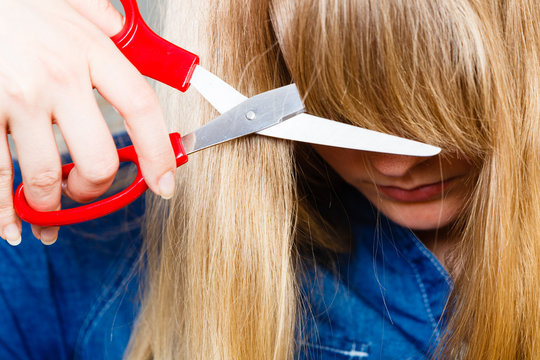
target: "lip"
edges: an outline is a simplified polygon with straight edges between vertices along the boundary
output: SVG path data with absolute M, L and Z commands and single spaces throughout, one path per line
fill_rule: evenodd
M 423 202 L 433 200 L 437 198 L 441 198 L 442 195 L 454 181 L 457 177 L 453 177 L 439 182 L 423 185 L 410 189 L 406 189 L 395 186 L 388 186 L 376 185 L 377 190 L 390 199 L 400 202 Z

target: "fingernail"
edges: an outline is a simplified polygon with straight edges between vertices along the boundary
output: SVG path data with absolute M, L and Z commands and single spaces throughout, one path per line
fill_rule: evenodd
M 20 234 L 18 226 L 15 224 L 8 224 L 4 229 L 4 236 L 6 240 L 10 245 L 15 246 L 19 245 L 21 242 L 21 234 Z
M 41 239 L 40 237 L 41 242 L 45 245 L 51 245 L 56 242 L 58 235 L 58 231 L 59 231 L 58 227 L 47 227 L 49 228 L 44 228 L 41 232 Z
M 174 172 L 170 171 L 166 173 L 160 178 L 160 179 L 158 184 L 161 197 L 165 199 L 169 199 L 173 197 L 175 186 L 175 177 Z

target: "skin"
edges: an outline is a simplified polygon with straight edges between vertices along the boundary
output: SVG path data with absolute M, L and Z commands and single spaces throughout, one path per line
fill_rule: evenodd
M 383 214 L 396 223 L 413 230 L 429 249 L 444 263 L 444 256 L 448 248 L 455 240 L 448 237 L 448 227 L 457 217 L 464 205 L 470 190 L 467 180 L 472 172 L 472 167 L 466 160 L 455 155 L 427 157 L 416 157 L 368 152 L 315 145 L 315 149 L 330 166 L 348 183 L 358 190 L 380 210 Z M 447 181 L 446 187 L 428 199 L 420 201 L 404 201 L 386 194 L 377 186 L 389 186 L 404 189 L 414 189 L 419 187 L 441 182 L 443 180 Z
M 108 38 L 119 32 L 123 25 L 122 17 L 107 0 L 0 0 L 0 41 L 2 48 L 0 55 L 0 235 L 12 245 L 19 244 L 21 224 L 13 208 L 12 195 L 13 168 L 7 138 L 10 132 L 14 141 L 25 187 L 25 194 L 30 205 L 38 211 L 59 210 L 62 191 L 75 200 L 83 202 L 92 200 L 105 192 L 114 179 L 119 163 L 112 137 L 96 103 L 92 88 L 97 89 L 124 117 L 127 130 L 139 155 L 141 170 L 151 190 L 165 198 L 173 197 L 175 161 L 163 115 L 157 97 L 149 84 Z M 52 129 L 52 123 L 58 124 L 76 166 L 67 179 L 61 180 L 61 164 Z M 33 226 L 34 235 L 47 245 L 57 240 L 58 227 L 42 228 Z

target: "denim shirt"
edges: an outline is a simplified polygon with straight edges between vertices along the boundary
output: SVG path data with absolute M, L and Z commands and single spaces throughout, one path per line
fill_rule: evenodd
M 443 312 L 452 284 L 450 276 L 437 259 L 418 239 L 410 230 L 399 226 L 383 216 L 357 191 L 349 189 L 345 197 L 346 205 L 352 228 L 353 242 L 353 252 L 338 257 L 333 272 L 319 266 L 308 272 L 303 289 L 309 304 L 307 331 L 304 337 L 302 351 L 308 354 L 308 359 L 396 359 L 409 360 L 430 358 L 438 343 L 445 326 Z
M 23 224 L 22 243 L 15 248 L 0 240 L 0 359 L 93 359 L 121 359 L 127 345 L 139 308 L 140 300 L 138 256 L 141 248 L 141 226 L 145 200 L 141 198 L 130 206 L 103 218 L 76 225 L 61 227 L 57 243 L 46 247 L 33 237 L 29 224 Z M 306 272 L 303 287 L 309 309 L 298 354 L 300 359 L 423 359 L 429 356 L 439 338 L 445 322 L 441 315 L 452 284 L 450 277 L 437 260 L 409 230 L 401 228 L 378 214 L 360 194 L 354 194 L 350 214 L 355 241 L 353 251 L 337 260 L 337 272 L 318 267 Z M 20 172 L 15 164 L 15 185 L 21 182 Z M 118 146 L 125 146 L 127 136 L 116 139 Z M 120 168 L 120 178 L 126 169 Z

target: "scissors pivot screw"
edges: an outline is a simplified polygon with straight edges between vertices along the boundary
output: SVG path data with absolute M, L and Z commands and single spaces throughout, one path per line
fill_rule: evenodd
M 256 115 L 254 111 L 248 111 L 246 114 L 246 119 L 249 120 L 254 120 L 256 119 Z

